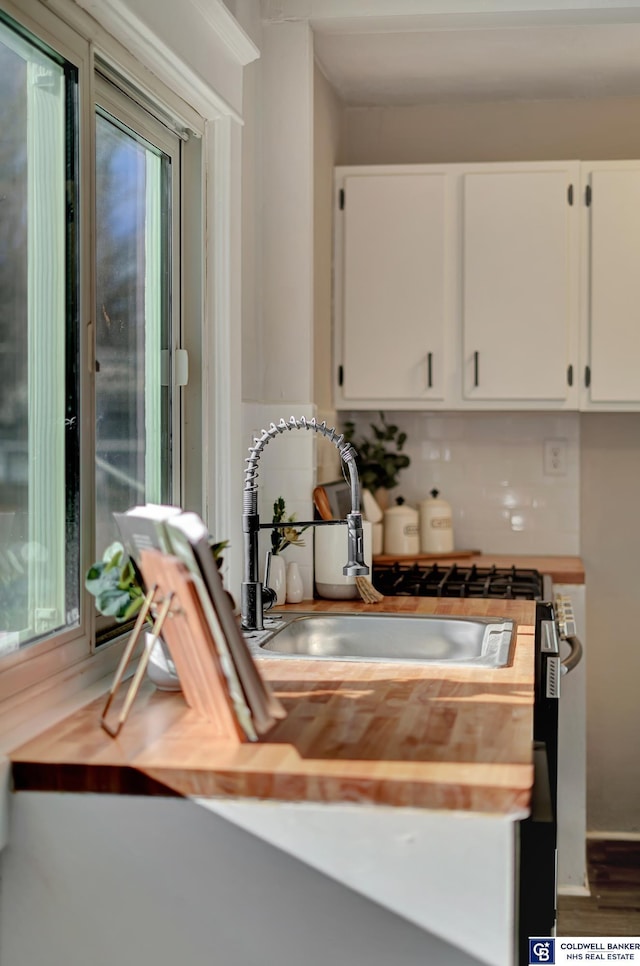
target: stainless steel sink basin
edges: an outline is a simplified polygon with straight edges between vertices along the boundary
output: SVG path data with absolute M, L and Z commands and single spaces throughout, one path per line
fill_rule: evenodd
M 359 614 L 355 615 L 321 614 L 297 614 L 260 644 L 258 650 L 284 656 L 300 656 L 334 660 L 365 661 L 400 661 L 494 668 L 507 665 L 513 631 L 513 620 L 469 617 L 382 615 Z

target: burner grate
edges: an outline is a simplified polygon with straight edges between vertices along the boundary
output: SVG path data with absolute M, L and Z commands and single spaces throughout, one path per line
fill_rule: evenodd
M 537 570 L 517 567 L 506 568 L 451 565 L 445 566 L 435 563 L 430 566 L 394 563 L 383 565 L 374 565 L 372 581 L 374 587 L 386 596 L 417 596 L 522 599 L 543 599 L 543 582 L 541 574 Z

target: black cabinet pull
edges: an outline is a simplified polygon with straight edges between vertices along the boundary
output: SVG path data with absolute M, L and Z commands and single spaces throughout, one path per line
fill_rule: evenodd
M 570 388 L 573 384 L 573 365 L 569 364 L 567 371 L 567 381 Z
M 585 387 L 589 388 L 591 381 L 591 370 L 589 365 L 585 366 Z
M 433 386 L 432 358 L 433 356 L 432 352 L 428 352 L 427 357 L 427 378 L 428 388 L 432 388 Z
M 474 388 L 477 388 L 479 385 L 479 352 L 475 350 L 474 355 Z

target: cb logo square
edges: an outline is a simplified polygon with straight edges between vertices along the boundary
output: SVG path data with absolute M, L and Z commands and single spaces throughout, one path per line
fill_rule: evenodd
M 555 963 L 555 943 L 554 939 L 544 938 L 529 938 L 529 964 L 546 964 L 546 966 L 553 966 Z

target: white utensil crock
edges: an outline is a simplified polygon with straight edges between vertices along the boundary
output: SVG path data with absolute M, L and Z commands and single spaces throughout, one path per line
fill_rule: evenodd
M 355 585 L 355 578 L 343 576 L 342 570 L 348 559 L 347 525 L 316 526 L 314 536 L 314 559 L 316 591 L 320 597 L 331 599 L 349 599 L 358 597 L 358 591 Z M 372 528 L 370 523 L 363 521 L 364 558 L 371 571 L 372 563 Z

